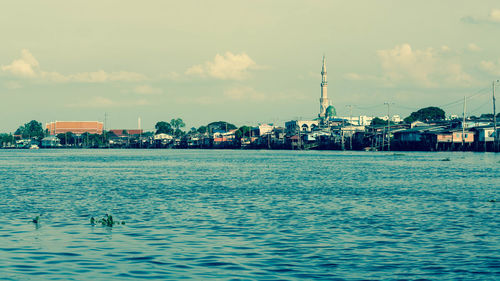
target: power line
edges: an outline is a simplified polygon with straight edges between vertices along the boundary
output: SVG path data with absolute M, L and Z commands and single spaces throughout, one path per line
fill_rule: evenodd
M 419 109 L 414 107 L 410 107 L 399 105 L 394 105 L 396 104 L 392 105 L 397 108 L 400 108 L 410 110 L 416 110 Z
M 377 105 L 365 107 L 362 107 L 354 105 L 355 108 L 356 106 L 356 108 L 364 110 L 371 109 L 379 107 L 383 107 L 386 105 L 382 104 L 377 104 Z
M 487 105 L 488 105 L 492 102 L 488 100 L 481 105 L 473 110 L 469 111 L 470 114 L 478 112 L 479 110 L 480 109 Z

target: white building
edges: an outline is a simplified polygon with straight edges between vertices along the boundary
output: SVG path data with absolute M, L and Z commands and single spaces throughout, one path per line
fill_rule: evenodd
M 374 118 L 375 117 L 371 117 L 362 115 L 362 116 L 341 117 L 337 117 L 337 118 L 346 120 L 347 122 L 353 124 L 351 125 L 365 126 L 369 126 Z
M 293 120 L 285 123 L 285 127 L 287 135 L 293 135 L 298 132 L 299 127 L 301 132 L 310 132 L 319 126 L 319 121 L 317 120 Z
M 168 140 L 172 140 L 175 138 L 171 135 L 165 134 L 163 133 L 158 134 L 154 135 L 153 139 L 156 140 L 163 140 L 161 141 L 165 140 L 170 141 Z
M 394 115 L 391 117 L 391 121 L 395 123 L 399 123 L 403 121 L 403 119 L 398 115 Z M 386 115 L 382 117 L 378 117 L 381 119 L 385 121 L 389 120 L 388 119 L 388 116 Z
M 272 132 L 276 126 L 271 125 L 267 124 L 259 124 L 257 128 L 258 128 L 259 134 L 259 136 L 261 136 Z

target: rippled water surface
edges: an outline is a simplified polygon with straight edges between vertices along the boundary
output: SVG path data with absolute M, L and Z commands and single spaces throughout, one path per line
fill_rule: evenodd
M 464 153 L 364 153 L 350 152 L 170 150 L 1 150 L 0 155 L 0 280 L 131 280 L 135 279 L 250 280 L 500 280 L 500 155 Z M 89 225 L 90 216 L 101 217 L 107 213 L 127 224 L 111 227 Z M 40 214 L 40 224 L 33 224 L 32 219 Z

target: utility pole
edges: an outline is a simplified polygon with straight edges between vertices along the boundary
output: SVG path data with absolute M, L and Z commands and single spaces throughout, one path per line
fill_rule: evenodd
M 390 104 L 392 103 L 386 102 L 383 104 L 387 105 L 387 114 L 388 118 L 387 123 L 388 121 L 388 126 L 387 143 L 388 147 L 387 150 L 390 151 L 390 133 L 391 135 L 390 128 L 390 123 L 391 119 L 390 114 Z
M 341 149 L 344 150 L 345 150 L 344 140 L 344 136 L 345 118 L 342 118 L 342 122 L 341 135 Z
M 106 111 L 104 115 L 105 119 L 104 117 L 103 133 L 103 142 L 107 142 L 106 140 L 106 136 L 107 120 L 107 113 Z M 108 147 L 108 144 L 110 143 L 106 144 L 106 147 Z
M 139 148 L 142 148 L 142 137 L 141 122 L 141 117 L 138 117 L 138 121 L 139 137 Z
M 352 150 L 352 139 L 353 135 L 352 128 L 353 123 L 352 120 L 352 105 L 346 105 L 346 107 L 349 107 L 350 111 L 349 119 L 350 125 L 350 139 L 349 137 L 350 145 L 350 150 Z
M 465 138 L 464 140 L 465 132 L 465 128 L 466 112 L 466 96 L 464 96 L 463 113 L 462 131 L 462 150 L 464 150 L 465 144 Z
M 301 149 L 301 137 L 300 132 L 301 134 L 301 128 L 298 122 L 297 121 L 298 131 L 298 145 L 297 149 Z
M 495 80 L 497 81 L 493 81 L 492 86 L 492 93 L 493 111 L 493 120 L 494 130 L 493 134 L 494 138 L 494 145 L 493 151 L 496 152 L 498 151 L 498 137 L 496 121 L 496 107 L 495 88 L 495 83 L 496 83 L 500 82 L 500 80 Z M 485 134 L 485 138 L 486 140 L 486 136 Z

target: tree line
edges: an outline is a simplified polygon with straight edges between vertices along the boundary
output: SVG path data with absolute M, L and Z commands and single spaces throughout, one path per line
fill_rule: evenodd
M 438 107 L 430 106 L 418 110 L 410 114 L 410 115 L 403 119 L 404 122 L 408 124 L 417 121 L 424 122 L 444 120 L 446 119 L 445 111 Z M 485 119 L 489 120 L 493 119 L 493 114 L 481 114 L 480 117 L 474 116 L 470 116 L 470 119 L 476 120 L 479 119 Z M 387 121 L 377 117 L 372 120 L 371 125 L 387 125 Z M 495 118 L 500 118 L 500 114 L 499 112 Z M 394 122 L 390 121 L 391 124 L 394 124 Z
M 198 134 L 212 133 L 218 131 L 223 131 L 236 130 L 235 134 L 237 138 L 251 136 L 251 127 L 244 125 L 239 128 L 233 124 L 223 121 L 215 121 L 197 128 L 193 127 L 187 132 L 182 129 L 186 127 L 186 125 L 182 118 L 174 118 L 169 121 L 160 121 L 155 124 L 155 134 L 167 134 L 180 138 L 187 134 Z M 44 129 L 41 123 L 35 120 L 32 120 L 20 126 L 13 134 L 0 133 L 0 144 L 11 143 L 15 143 L 14 135 L 18 135 L 25 139 L 32 139 L 40 141 L 49 134 L 48 130 Z M 113 132 L 107 131 L 101 135 L 85 133 L 78 136 L 70 132 L 59 134 L 57 135 L 62 145 L 71 145 L 82 144 L 89 147 L 99 147 L 106 143 L 109 139 L 114 137 Z M 446 118 L 445 111 L 438 107 L 430 106 L 418 110 L 412 113 L 404 119 L 404 123 L 411 123 L 417 121 L 423 122 L 444 120 Z M 371 126 L 386 125 L 388 122 L 377 117 L 371 121 Z M 478 117 L 474 116 L 469 117 L 472 119 L 487 119 L 491 120 L 494 114 L 482 114 Z M 154 133 L 144 133 L 144 136 L 149 136 Z M 500 119 L 500 113 L 495 117 Z M 123 131 L 125 135 L 129 133 Z M 388 121 L 392 124 L 395 122 Z

